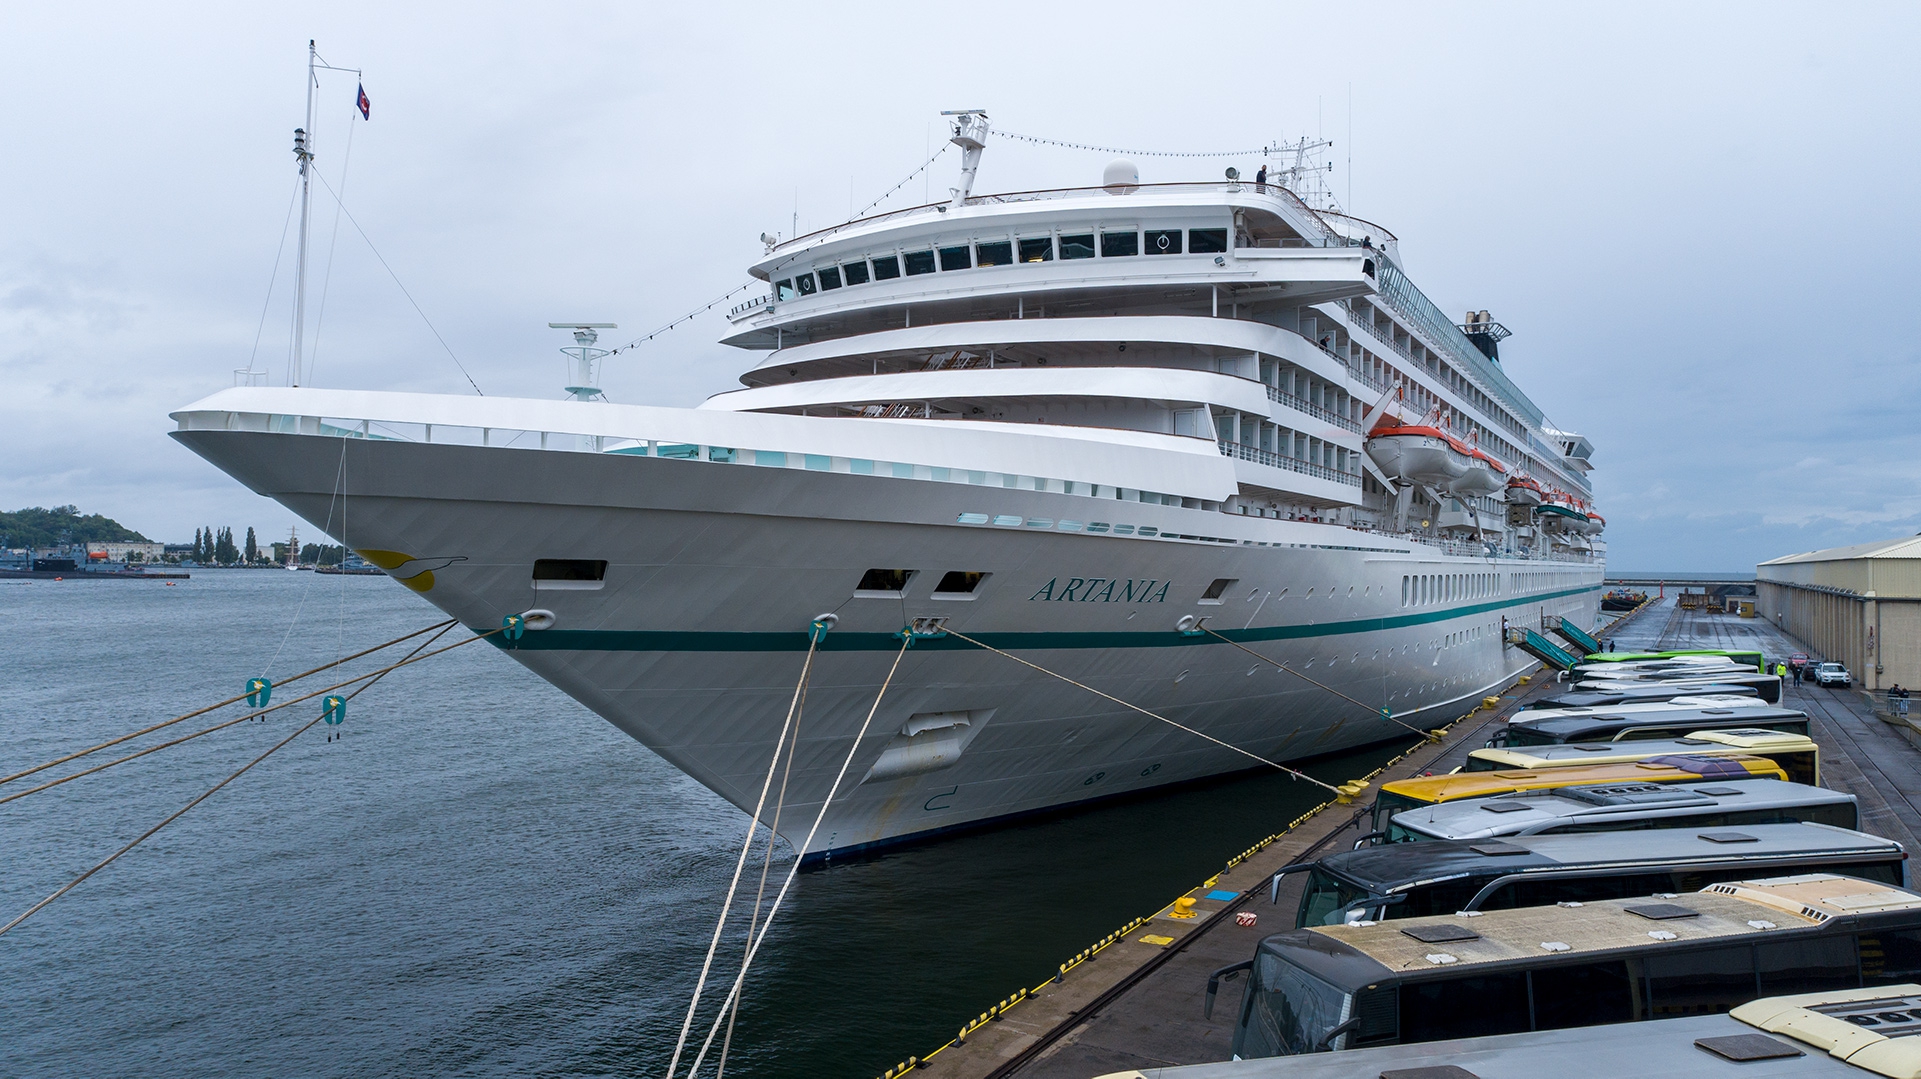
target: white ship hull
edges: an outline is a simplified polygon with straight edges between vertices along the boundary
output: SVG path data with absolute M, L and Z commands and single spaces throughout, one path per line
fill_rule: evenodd
M 799 845 L 897 653 L 904 624 L 926 616 L 1263 757 L 1288 761 L 1409 736 L 1408 730 L 1212 638 L 1180 635 L 1177 620 L 1195 614 L 1251 649 L 1422 728 L 1441 724 L 1533 662 L 1500 642 L 1503 616 L 1536 625 L 1545 613 L 1593 626 L 1603 581 L 1601 565 L 1453 556 L 1427 545 L 1341 527 L 1001 487 L 643 457 L 186 428 L 175 437 L 232 475 L 360 551 L 402 552 L 433 571 L 411 583 L 427 600 L 479 631 L 532 607 L 555 612 L 555 626 L 500 645 L 518 660 L 734 804 L 751 810 L 800 671 L 811 619 L 830 610 L 840 618 L 816 658 L 782 832 Z M 856 848 L 1247 768 L 1254 761 L 950 637 L 916 642 L 905 656 L 809 855 Z M 534 558 L 607 559 L 602 587 L 535 588 L 528 569 Z M 1170 535 L 1152 538 L 1028 526 L 1098 511 Z M 854 596 L 861 574 L 876 566 L 916 571 L 901 598 Z M 931 599 L 933 584 L 948 570 L 988 573 L 973 599 Z M 966 723 L 908 737 L 931 714 L 963 715 Z M 1200 599 L 1216 578 L 1235 580 L 1215 604 Z

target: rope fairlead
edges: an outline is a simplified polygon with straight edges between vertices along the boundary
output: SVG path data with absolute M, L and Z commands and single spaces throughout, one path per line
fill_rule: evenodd
M 246 695 L 245 699 L 248 706 L 256 708 L 265 706 L 270 702 L 272 691 L 272 683 L 264 677 L 256 677 L 249 680 L 246 684 Z

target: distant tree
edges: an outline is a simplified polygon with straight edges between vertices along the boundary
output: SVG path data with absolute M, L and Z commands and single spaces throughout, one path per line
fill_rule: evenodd
M 8 545 L 22 547 L 46 547 L 59 542 L 64 531 L 72 542 L 148 542 L 146 537 L 98 514 L 80 516 L 75 505 L 62 505 L 51 509 L 36 507 L 0 513 L 0 532 L 8 536 Z
M 246 533 L 244 552 L 244 560 L 249 564 L 258 562 L 260 553 L 253 526 L 249 526 Z
M 340 564 L 344 551 L 343 547 L 334 545 L 305 544 L 301 552 L 301 563 L 319 566 L 328 566 Z
M 201 529 L 196 528 L 192 545 L 192 560 L 197 563 L 204 561 L 204 550 L 202 533 Z
M 213 557 L 215 562 L 222 565 L 231 565 L 238 560 L 239 552 L 233 540 L 233 532 L 230 526 L 222 529 L 217 533 L 214 546 Z

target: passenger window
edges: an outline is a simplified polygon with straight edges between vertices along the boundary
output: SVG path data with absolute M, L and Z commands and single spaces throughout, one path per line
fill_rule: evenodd
M 1535 1030 L 1549 1030 L 1632 1021 L 1643 1017 L 1635 1014 L 1635 994 L 1625 961 L 1609 962 L 1537 969 L 1531 975 Z
M 776 301 L 784 301 L 792 299 L 796 293 L 791 279 L 783 279 L 776 282 Z
M 883 258 L 872 259 L 872 263 L 874 279 L 878 281 L 895 279 L 901 277 L 901 270 L 898 257 L 889 255 Z
M 1759 996 L 1808 993 L 1832 989 L 1851 989 L 1860 987 L 1860 978 L 1854 941 L 1847 937 L 1819 937 L 1804 940 L 1761 943 L 1756 946 L 1756 964 L 1759 973 Z
M 1101 257 L 1125 257 L 1134 256 L 1139 253 L 1139 233 L 1131 232 L 1103 232 L 1101 236 Z
M 1222 597 L 1227 589 L 1236 583 L 1237 579 L 1214 579 L 1203 593 L 1200 602 L 1205 603 L 1219 604 L 1224 602 Z
M 1012 265 L 1013 260 L 1013 248 L 1010 242 L 1003 241 L 991 243 L 976 244 L 976 265 L 982 267 Z
M 1060 257 L 1064 260 L 1095 258 L 1094 237 L 1092 233 L 1086 234 L 1063 235 L 1059 238 L 1060 244 Z
M 837 289 L 841 287 L 841 276 L 838 268 L 829 267 L 820 269 L 818 273 L 820 287 L 824 290 Z
M 795 280 L 799 294 L 804 297 L 815 294 L 817 290 L 815 280 L 812 274 L 802 274 L 797 276 Z
M 1733 1007 L 1756 998 L 1754 962 L 1750 946 L 1741 946 L 1650 956 L 1645 960 L 1651 1004 L 1649 1018 L 1655 1019 L 1725 1013 Z
M 934 589 L 934 594 L 952 596 L 967 595 L 971 596 L 976 590 L 981 582 L 989 575 L 984 572 L 966 571 L 946 571 Z
M 946 247 L 939 250 L 941 271 L 963 270 L 971 267 L 970 247 L 964 246 Z
M 905 253 L 901 256 L 905 267 L 906 274 L 910 276 L 933 273 L 935 269 L 935 262 L 933 250 Z
M 1861 935 L 1858 939 L 1858 953 L 1864 984 L 1868 987 L 1912 982 L 1921 975 L 1921 931 L 1905 930 Z
M 1019 241 L 1019 257 L 1021 262 L 1026 263 L 1046 262 L 1053 260 L 1052 239 L 1048 237 L 1024 239 Z
M 1188 233 L 1189 249 L 1191 253 L 1221 253 L 1227 251 L 1227 234 L 1225 229 L 1190 229 Z
M 1529 1029 L 1526 974 L 1516 973 L 1462 978 L 1406 984 L 1401 987 L 1399 1005 L 1402 1044 L 1523 1032 Z
M 1182 235 L 1179 229 L 1174 230 L 1149 230 L 1145 235 L 1147 254 L 1154 255 L 1182 253 Z
M 872 568 L 866 571 L 856 587 L 856 595 L 896 598 L 901 596 L 913 574 L 913 570 L 899 569 Z
M 842 268 L 846 284 L 851 286 L 865 283 L 869 280 L 868 269 L 865 262 L 857 262 L 848 264 Z

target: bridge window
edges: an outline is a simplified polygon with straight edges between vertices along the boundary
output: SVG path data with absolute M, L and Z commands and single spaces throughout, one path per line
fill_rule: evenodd
M 1152 230 L 1145 233 L 1145 250 L 1148 255 L 1173 254 L 1182 253 L 1182 235 L 1179 229 L 1173 230 Z
M 1013 250 L 1011 242 L 1001 241 L 999 242 L 977 244 L 975 264 L 980 267 L 1011 265 L 1013 261 Z
M 926 274 L 935 272 L 935 258 L 933 250 L 904 253 L 901 257 L 904 264 L 906 274 L 910 276 Z
M 945 271 L 963 270 L 972 267 L 970 248 L 966 245 L 941 248 L 939 252 L 940 260 L 940 270 Z
M 876 281 L 897 279 L 902 275 L 898 257 L 890 255 L 883 258 L 872 259 L 873 276 Z
M 870 280 L 866 262 L 855 262 L 842 267 L 846 284 L 851 286 L 866 283 Z
M 1051 237 L 1039 237 L 1019 240 L 1019 260 L 1024 263 L 1050 262 L 1053 258 L 1053 246 Z
M 1211 253 L 1221 253 L 1227 251 L 1227 234 L 1225 229 L 1190 229 L 1188 233 L 1189 251 L 1196 254 Z
M 835 267 L 826 267 L 818 270 L 819 283 L 822 290 L 837 289 L 841 287 L 841 277 L 840 270 Z
M 1125 257 L 1134 256 L 1139 253 L 1139 233 L 1131 231 L 1125 232 L 1102 232 L 1101 237 L 1101 257 Z
M 784 301 L 792 299 L 796 295 L 792 279 L 783 279 L 776 282 L 776 301 Z
M 1060 257 L 1064 260 L 1095 258 L 1094 235 L 1089 233 L 1085 234 L 1061 235 L 1059 239 L 1060 245 Z
M 795 280 L 799 295 L 803 297 L 813 295 L 817 290 L 816 284 L 813 274 L 798 274 Z

